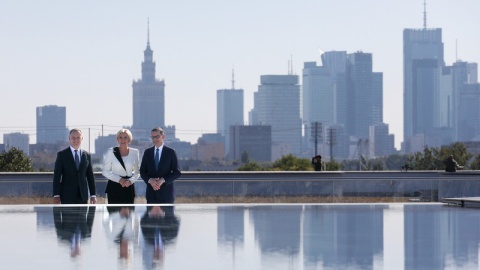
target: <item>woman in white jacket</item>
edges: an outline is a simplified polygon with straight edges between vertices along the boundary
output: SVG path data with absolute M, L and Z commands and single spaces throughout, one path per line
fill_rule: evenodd
M 128 146 L 132 139 L 132 133 L 127 129 L 122 129 L 117 132 L 116 138 L 119 146 L 108 149 L 104 156 L 103 167 L 102 174 L 109 180 L 106 189 L 108 204 L 134 204 L 135 192 L 134 183 L 140 176 L 139 167 L 140 169 L 139 153 L 138 149 L 132 148 Z

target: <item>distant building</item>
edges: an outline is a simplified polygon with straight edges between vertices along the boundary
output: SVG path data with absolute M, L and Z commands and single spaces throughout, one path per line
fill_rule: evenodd
M 437 127 L 434 120 L 440 116 L 440 75 L 444 66 L 444 46 L 442 40 L 442 29 L 438 28 L 426 28 L 426 21 L 423 29 L 404 29 L 403 33 L 404 101 L 404 152 L 409 153 L 422 150 L 425 144 L 421 145 L 422 148 L 418 149 L 418 138 L 426 138 L 422 134 Z
M 299 155 L 301 152 L 302 128 L 302 123 L 300 117 L 300 88 L 297 75 L 261 75 L 261 85 L 258 86 L 258 91 L 254 93 L 254 107 L 251 114 L 251 125 L 271 126 L 272 134 L 272 142 L 277 144 L 286 144 L 290 150 L 290 154 Z
M 369 157 L 371 158 L 382 157 L 390 155 L 395 153 L 394 140 L 394 135 L 389 133 L 389 125 L 382 123 L 380 124 L 373 125 L 369 127 Z
M 303 77 L 302 86 L 302 119 L 305 131 L 304 145 L 308 148 L 311 156 L 315 151 L 315 132 L 319 133 L 321 127 L 335 123 L 335 91 L 334 70 L 324 66 L 317 66 L 315 62 L 305 62 L 302 73 Z M 319 135 L 317 137 L 317 146 L 321 143 Z
M 240 125 L 235 126 L 231 126 L 229 134 L 230 136 L 230 160 L 241 160 L 243 152 L 246 152 L 251 161 L 262 162 L 268 162 L 272 161 L 272 128 L 269 126 L 254 125 L 250 126 Z
M 176 151 L 177 157 L 180 160 L 190 159 L 192 155 L 192 144 L 189 142 L 177 140 L 173 141 L 165 142 L 165 144 L 172 148 Z M 180 167 L 182 167 L 183 162 L 180 162 Z
M 164 80 L 157 80 L 155 77 L 155 68 L 156 64 L 153 60 L 153 52 L 150 47 L 149 36 L 148 34 L 147 46 L 144 52 L 144 60 L 142 63 L 142 78 L 133 82 L 132 86 L 133 90 L 133 117 L 132 134 L 139 140 L 149 139 L 151 129 L 154 127 L 165 127 L 165 84 Z
M 191 157 L 193 160 L 208 161 L 217 160 L 217 161 L 225 159 L 224 140 L 223 136 L 219 133 L 207 133 L 209 134 L 204 134 L 198 139 L 196 144 L 192 145 L 191 150 Z
M 458 135 L 457 140 L 462 142 L 471 141 L 480 141 L 480 86 L 479 82 L 474 84 L 466 84 L 460 94 L 458 112 L 457 132 Z
M 228 133 L 230 129 L 230 126 L 237 125 L 244 125 L 244 89 L 234 89 L 233 78 L 232 81 L 232 89 L 221 89 L 217 90 L 217 133 L 221 134 L 224 139 L 225 151 L 224 156 L 228 156 L 230 143 L 229 142 L 230 137 Z
M 29 136 L 30 135 L 17 132 L 15 133 L 11 133 L 3 134 L 3 140 L 5 147 L 5 151 L 8 151 L 13 148 L 17 148 L 22 151 L 23 151 L 26 156 L 29 156 L 30 152 L 29 151 Z
M 313 122 L 320 122 L 326 126 L 335 122 L 334 116 L 335 108 L 335 86 L 333 70 L 324 66 L 317 66 L 315 62 L 305 62 L 304 67 L 302 72 L 303 76 L 302 87 L 302 111 L 303 109 L 302 119 L 305 124 L 309 125 Z
M 348 157 L 349 136 L 366 139 L 370 136 L 368 127 L 383 122 L 383 74 L 379 72 L 373 72 L 372 54 L 359 52 L 349 54 L 345 51 L 331 51 L 322 53 L 322 66 L 317 66 L 315 62 L 305 62 L 303 72 L 302 101 L 304 132 L 303 145 L 307 147 L 302 151 L 311 155 L 317 152 L 325 156 L 330 154 L 337 158 Z M 332 127 L 330 132 L 340 132 L 340 137 L 333 136 L 333 145 L 326 138 L 331 135 L 327 130 L 328 127 Z M 317 151 L 315 151 L 315 136 L 310 136 L 315 127 L 317 136 Z M 322 129 L 318 130 L 319 125 Z
M 109 148 L 118 146 L 118 143 L 116 138 L 116 134 L 112 134 L 110 135 L 102 136 L 98 136 L 95 140 L 95 155 L 101 157 L 104 155 Z
M 383 112 L 383 92 L 382 73 L 372 72 L 372 54 L 360 52 L 347 54 L 347 62 L 345 75 L 347 92 L 346 99 L 347 118 L 345 123 L 338 124 L 344 124 L 347 132 L 351 136 L 367 139 L 369 135 L 369 126 L 382 122 Z
M 345 132 L 343 125 L 331 125 L 325 128 L 323 137 L 325 138 L 324 143 L 324 150 L 323 154 L 319 152 L 323 157 L 326 162 L 327 158 L 334 160 L 340 160 L 347 159 L 349 155 L 349 136 Z
M 224 160 L 224 146 L 223 142 L 214 142 L 212 143 L 203 141 L 199 139 L 197 143 L 197 144 L 192 145 L 191 149 L 192 157 L 190 157 L 194 160 L 206 161 L 219 160 Z
M 69 131 L 66 125 L 66 107 L 62 107 L 54 105 L 47 105 L 49 106 L 36 107 L 36 142 L 40 144 L 56 144 L 66 142 L 68 142 L 68 135 Z

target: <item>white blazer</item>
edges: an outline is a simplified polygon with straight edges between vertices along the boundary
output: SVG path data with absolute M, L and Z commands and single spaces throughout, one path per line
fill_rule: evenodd
M 106 178 L 115 182 L 119 182 L 122 176 L 131 176 L 130 180 L 133 184 L 140 176 L 140 174 L 139 167 L 140 169 L 139 152 L 136 148 L 129 148 L 129 154 L 122 158 L 126 169 L 125 170 L 121 164 L 115 156 L 113 152 L 113 147 L 107 150 L 104 156 L 103 163 L 103 168 L 102 173 Z

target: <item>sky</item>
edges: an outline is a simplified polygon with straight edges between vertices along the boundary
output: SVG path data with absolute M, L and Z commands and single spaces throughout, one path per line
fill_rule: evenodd
M 253 107 L 253 93 L 257 91 L 261 75 L 284 75 L 288 73 L 291 60 L 293 73 L 301 77 L 304 62 L 320 61 L 320 51 L 346 51 L 350 53 L 361 51 L 373 54 L 373 71 L 384 73 L 384 121 L 395 136 L 395 144 L 398 149 L 403 138 L 403 28 L 422 28 L 424 23 L 424 0 L 329 0 L 230 0 L 182 0 L 176 1 L 150 0 L 132 1 L 122 0 L 82 1 L 60 0 L 1 0 L 0 8 L 0 143 L 4 133 L 20 132 L 30 134 L 30 143 L 35 143 L 36 107 L 54 105 L 67 107 L 67 127 L 84 129 L 84 147 L 94 152 L 94 139 L 100 135 L 115 134 L 122 126 L 132 126 L 132 81 L 141 78 L 141 64 L 147 41 L 147 20 L 150 27 L 150 42 L 156 67 L 156 78 L 165 80 L 165 125 L 176 125 L 176 138 L 194 143 L 204 133 L 216 133 L 216 90 L 232 88 L 232 70 L 234 70 L 234 87 L 244 89 L 244 117 L 247 125 L 249 112 Z M 427 28 L 442 28 L 446 64 L 451 65 L 457 60 L 480 63 L 480 15 L 480 0 L 429 0 L 427 4 Z

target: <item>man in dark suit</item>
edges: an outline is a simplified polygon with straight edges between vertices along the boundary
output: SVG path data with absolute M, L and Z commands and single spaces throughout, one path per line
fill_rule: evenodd
M 146 190 L 146 199 L 148 204 L 153 204 L 157 203 L 162 204 L 169 204 L 174 203 L 174 180 L 178 179 L 181 175 L 178 164 L 176 152 L 171 148 L 165 145 L 163 143 L 165 136 L 164 132 L 161 128 L 157 127 L 152 129 L 151 136 L 154 146 L 145 150 L 140 167 L 140 175 L 147 185 Z
M 90 191 L 90 202 L 95 205 L 96 201 L 96 189 L 90 153 L 80 148 L 83 138 L 81 130 L 77 129 L 71 129 L 69 136 L 69 141 L 71 146 L 57 153 L 57 156 L 54 169 L 53 187 L 54 203 L 57 204 L 84 204 L 88 203 L 88 194 Z

